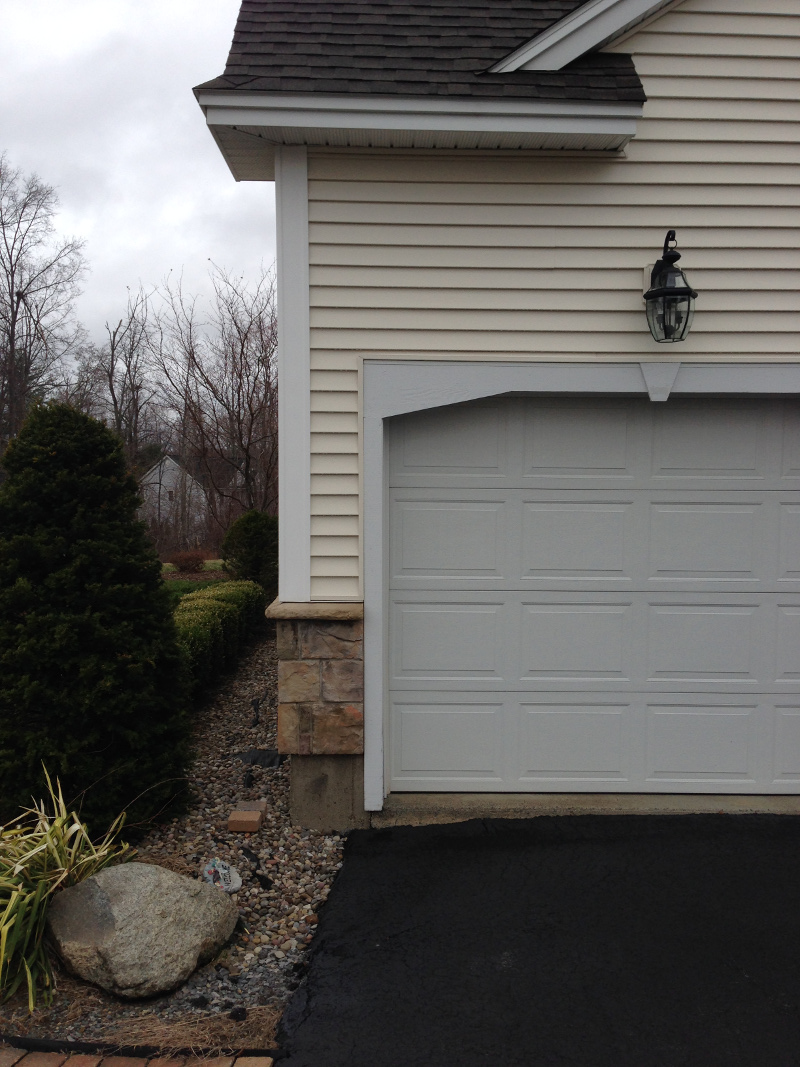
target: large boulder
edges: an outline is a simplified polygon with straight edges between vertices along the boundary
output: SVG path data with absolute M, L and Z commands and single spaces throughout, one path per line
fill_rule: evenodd
M 141 998 L 173 990 L 186 980 L 199 965 L 210 960 L 232 935 L 238 916 L 238 909 L 224 892 L 208 884 L 153 865 L 133 862 L 111 867 L 55 895 L 48 910 L 48 929 L 52 943 L 70 971 L 112 993 L 125 998 Z

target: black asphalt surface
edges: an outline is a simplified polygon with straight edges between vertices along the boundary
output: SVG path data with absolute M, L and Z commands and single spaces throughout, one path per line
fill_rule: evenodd
M 323 911 L 306 982 L 298 989 L 285 1014 L 280 1037 L 287 1067 L 708 1067 L 795 1067 L 800 1064 L 800 820 L 795 816 L 596 816 L 476 821 L 454 825 L 353 832 L 348 839 L 343 866 Z

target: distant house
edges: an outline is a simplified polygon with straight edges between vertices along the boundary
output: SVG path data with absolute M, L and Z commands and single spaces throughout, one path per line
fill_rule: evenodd
M 208 503 L 202 484 L 186 470 L 175 457 L 166 456 L 147 471 L 139 482 L 143 502 L 140 514 L 154 532 L 157 541 L 171 542 L 168 547 L 196 547 L 203 542 L 208 519 Z
M 800 796 L 800 299 L 797 286 L 800 159 L 798 6 L 786 0 L 432 0 L 428 3 L 314 0 L 244 0 L 225 72 L 195 90 L 209 127 L 236 180 L 276 182 L 280 341 L 280 601 L 270 609 L 279 622 L 279 748 L 292 755 L 294 819 L 310 825 L 345 825 L 409 794 L 451 793 L 719 794 Z M 650 272 L 674 228 L 690 283 L 700 292 L 690 334 L 677 335 L 691 315 L 646 319 L 643 288 L 668 296 Z

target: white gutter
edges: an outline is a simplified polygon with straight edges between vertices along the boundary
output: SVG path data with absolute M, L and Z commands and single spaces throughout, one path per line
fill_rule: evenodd
M 282 128 L 291 129 L 426 131 L 508 133 L 584 133 L 618 135 L 627 139 L 633 136 L 642 110 L 642 104 L 561 102 L 535 100 L 422 98 L 342 95 L 288 94 L 208 90 L 197 93 L 209 126 Z

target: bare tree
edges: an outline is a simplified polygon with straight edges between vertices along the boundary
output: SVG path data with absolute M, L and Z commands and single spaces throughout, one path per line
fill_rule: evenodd
M 82 332 L 73 317 L 73 309 L 85 263 L 80 240 L 57 238 L 54 221 L 58 200 L 54 188 L 45 184 L 34 174 L 26 175 L 11 166 L 5 156 L 0 156 L 0 451 L 17 432 L 32 400 L 47 393 L 55 386 L 61 361 L 74 347 Z
M 115 327 L 106 322 L 107 341 L 98 351 L 98 368 L 103 377 L 110 409 L 111 425 L 123 441 L 130 464 L 134 465 L 147 436 L 148 418 L 157 390 L 152 367 L 152 358 L 155 327 L 151 306 L 151 296 L 141 286 L 136 293 L 129 291 L 125 313 Z
M 264 270 L 252 286 L 216 267 L 211 272 L 213 291 L 210 312 L 205 320 L 201 319 L 198 300 L 185 294 L 180 284 L 164 285 L 165 315 L 162 326 L 159 364 L 181 442 L 183 461 L 194 476 L 199 477 L 207 488 L 210 508 L 219 526 L 224 529 L 236 514 L 249 509 L 273 512 L 277 509 L 277 330 L 274 273 Z

